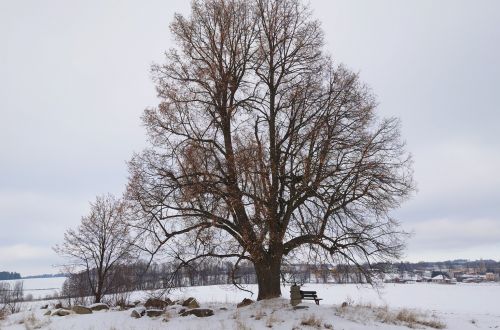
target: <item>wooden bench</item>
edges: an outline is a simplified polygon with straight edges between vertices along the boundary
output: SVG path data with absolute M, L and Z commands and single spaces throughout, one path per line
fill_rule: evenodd
M 319 305 L 319 301 L 323 299 L 317 297 L 317 292 L 315 291 L 304 291 L 300 290 L 301 299 L 306 300 L 314 300 L 317 305 Z

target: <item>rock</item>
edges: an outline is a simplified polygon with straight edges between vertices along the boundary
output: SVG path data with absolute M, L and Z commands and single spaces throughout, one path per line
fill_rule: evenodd
M 137 300 L 133 302 L 133 305 L 136 306 L 140 304 L 142 302 L 139 300 Z
M 185 308 L 181 308 L 178 313 L 179 314 L 181 314 L 185 312 L 187 310 Z
M 225 307 L 222 307 L 218 309 L 222 311 L 226 311 L 229 310 Z
M 150 310 L 146 310 L 146 315 L 150 317 L 155 317 L 160 316 L 165 312 L 161 309 L 148 309 Z
M 239 308 L 247 306 L 253 303 L 254 303 L 254 301 L 250 299 L 246 298 L 244 298 L 241 302 L 237 304 L 237 308 Z
M 44 304 L 46 305 L 43 305 L 39 308 L 42 309 L 47 309 L 48 308 L 48 304 Z
M 187 307 L 191 309 L 195 308 L 199 308 L 200 306 L 196 299 L 192 297 L 190 297 L 183 302 L 182 306 Z
M 142 316 L 138 311 L 134 309 L 133 311 L 132 309 L 131 316 L 132 317 L 137 318 L 141 318 Z
M 50 316 L 52 312 L 51 310 L 48 310 L 42 315 L 46 316 Z
M 188 310 L 179 315 L 183 316 L 194 315 L 198 317 L 206 317 L 214 315 L 214 314 L 213 310 L 209 309 L 204 309 L 197 308 L 189 310 Z
M 51 312 L 51 316 L 65 316 L 70 314 L 72 313 L 68 310 L 64 309 L 57 309 Z
M 171 300 L 168 298 L 165 300 L 163 300 L 155 298 L 149 298 L 144 305 L 146 308 L 159 309 L 164 309 L 168 306 L 173 304 Z
M 134 308 L 131 313 L 131 316 L 134 317 L 139 318 L 145 315 L 146 313 L 146 308 L 141 306 Z M 138 315 L 140 316 L 137 316 Z
M 348 303 L 347 302 L 343 302 L 341 306 L 343 308 L 347 307 L 348 305 Z
M 96 303 L 89 306 L 87 307 L 89 308 L 93 311 L 109 310 L 109 306 L 107 304 L 101 303 Z
M 62 308 L 62 304 L 63 303 L 60 302 L 56 303 L 54 307 L 55 309 L 59 309 Z
M 77 306 L 73 306 L 71 310 L 77 314 L 91 314 L 92 312 L 93 311 L 89 308 L 83 306 L 75 305 Z

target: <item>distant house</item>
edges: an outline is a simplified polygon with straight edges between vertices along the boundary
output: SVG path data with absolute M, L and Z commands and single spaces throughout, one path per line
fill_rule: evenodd
M 485 275 L 485 280 L 488 281 L 496 281 L 497 278 L 495 274 L 491 272 L 487 272 Z
M 446 278 L 444 275 L 438 275 L 436 276 L 435 276 L 431 279 L 432 283 L 444 283 Z
M 431 280 L 433 282 L 431 283 L 446 284 L 456 284 L 457 282 L 455 278 L 450 278 L 442 274 L 434 276 Z
M 463 283 L 479 283 L 484 281 L 485 280 L 485 276 L 476 274 L 466 274 L 461 277 Z

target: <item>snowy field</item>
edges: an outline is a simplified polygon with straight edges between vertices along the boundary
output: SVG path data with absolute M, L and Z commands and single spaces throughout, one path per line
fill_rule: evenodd
M 39 326 L 43 329 L 166 329 L 266 329 L 270 327 L 274 329 L 302 329 L 323 328 L 362 330 L 383 329 L 409 329 L 403 322 L 392 322 L 391 317 L 406 309 L 426 320 L 433 321 L 446 325 L 446 329 L 500 329 L 500 284 L 468 284 L 446 285 L 416 283 L 418 284 L 388 284 L 376 290 L 369 286 L 310 284 L 302 286 L 303 290 L 315 290 L 322 299 L 320 307 L 308 302 L 300 304 L 309 308 L 304 310 L 293 310 L 289 304 L 289 287 L 282 287 L 283 299 L 276 299 L 237 309 L 235 305 L 244 298 L 256 299 L 248 293 L 236 290 L 231 286 L 216 286 L 192 287 L 174 291 L 168 296 L 173 300 L 194 297 L 199 301 L 202 308 L 210 308 L 214 310 L 215 315 L 207 318 L 185 317 L 177 316 L 181 306 L 170 307 L 167 312 L 168 323 L 162 320 L 166 317 L 132 319 L 129 311 L 102 311 L 87 315 L 71 315 L 63 317 L 51 316 L 43 316 L 44 311 L 39 308 L 44 302 L 27 303 L 23 312 L 9 317 L 0 324 L 0 329 L 31 329 Z M 65 278 L 24 280 L 24 287 L 31 293 L 48 291 L 61 285 Z M 149 292 L 133 292 L 131 300 L 139 299 L 144 300 L 149 296 Z M 351 305 L 344 309 L 339 306 L 346 300 Z M 256 285 L 247 287 L 256 293 Z M 430 328 L 416 323 L 416 328 Z M 310 322 L 314 325 L 301 324 Z
M 34 299 L 38 299 L 43 298 L 49 295 L 53 296 L 55 293 L 59 293 L 62 286 L 66 278 L 64 277 L 56 277 L 52 278 L 39 278 L 27 279 L 13 280 L 1 281 L 1 283 L 9 283 L 12 285 L 19 281 L 23 282 L 24 295 L 26 296 L 30 294 L 32 295 Z

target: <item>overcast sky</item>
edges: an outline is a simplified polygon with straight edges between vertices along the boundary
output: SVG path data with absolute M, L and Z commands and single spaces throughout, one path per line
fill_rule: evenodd
M 167 27 L 175 12 L 188 13 L 189 1 L 36 1 L 0 0 L 0 270 L 17 271 L 25 275 L 57 272 L 60 261 L 50 247 L 62 241 L 64 230 L 77 225 L 96 195 L 109 192 L 121 195 L 127 180 L 126 161 L 147 144 L 140 117 L 144 108 L 156 105 L 155 91 L 148 69 L 153 62 L 162 62 L 163 54 L 173 43 Z M 401 117 L 403 135 L 413 156 L 418 192 L 414 198 L 394 213 L 405 229 L 415 232 L 408 245 L 406 260 L 500 259 L 500 1 L 395 1 L 312 0 L 310 4 L 325 31 L 328 50 L 336 60 L 357 71 L 378 97 L 380 115 Z

